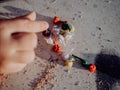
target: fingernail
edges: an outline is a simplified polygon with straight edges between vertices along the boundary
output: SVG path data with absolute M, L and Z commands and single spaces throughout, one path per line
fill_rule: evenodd
M 45 30 L 49 28 L 49 26 L 48 22 L 44 21 L 42 23 L 44 31 Z

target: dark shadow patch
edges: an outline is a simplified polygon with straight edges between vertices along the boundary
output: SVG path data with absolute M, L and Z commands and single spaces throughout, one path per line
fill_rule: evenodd
M 107 51 L 104 52 L 103 50 L 101 53 L 97 55 L 95 60 L 96 62 L 97 70 L 98 70 L 114 78 L 120 79 L 120 57 L 116 55 L 115 56 L 115 51 L 113 54 L 109 54 L 109 51 L 107 55 Z
M 120 84 L 120 57 L 119 57 L 117 52 L 114 50 L 109 50 L 105 49 L 101 51 L 101 53 L 96 56 L 95 61 L 97 69 L 96 78 L 97 90 L 120 90 L 119 88 L 117 89 L 114 88 L 117 87 L 115 84 L 118 83 Z
M 4 13 L 0 12 L 0 17 L 3 16 L 8 18 L 9 17 L 11 16 L 14 17 L 12 16 L 16 17 L 24 15 L 34 10 L 29 11 L 31 10 L 27 10 L 15 7 L 11 6 L 4 6 L 2 7 L 10 12 L 11 13 Z M 48 16 L 42 15 L 38 13 L 36 13 L 36 19 L 39 20 L 44 20 L 48 22 L 50 25 L 51 23 L 53 19 L 53 18 Z
M 111 77 L 106 74 L 102 73 L 98 71 L 97 70 L 96 76 L 96 80 L 95 83 L 96 81 L 97 90 L 116 90 L 113 88 L 117 86 L 112 86 L 119 81 L 117 81 L 117 80 Z M 117 90 L 119 90 L 118 88 Z
M 3 16 L 8 18 L 9 17 L 11 16 L 14 17 L 12 16 L 16 17 L 24 15 L 34 10 L 29 11 L 31 10 L 27 10 L 15 7 L 11 6 L 6 6 L 2 7 L 4 8 L 10 12 L 12 13 L 1 13 L 0 11 L 0 16 Z M 52 26 L 52 22 L 53 18 L 48 16 L 42 15 L 38 13 L 36 13 L 36 20 L 40 20 L 47 21 L 50 25 L 50 29 Z
M 14 1 L 12 0 L 0 0 L 0 3 L 3 3 L 9 1 Z
M 16 17 L 24 15 L 30 12 L 29 10 L 25 10 L 20 8 L 18 8 L 11 6 L 4 6 L 2 7 L 10 12 L 11 13 L 4 13 L 0 12 L 0 18 L 4 18 L 2 17 L 7 18 Z

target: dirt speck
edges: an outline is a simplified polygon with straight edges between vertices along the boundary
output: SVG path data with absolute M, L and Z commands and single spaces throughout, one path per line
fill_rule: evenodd
M 86 5 L 87 5 L 86 1 L 85 4 Z
M 65 87 L 62 89 L 66 90 L 69 88 Z
M 95 36 L 95 34 L 93 33 L 90 34 L 93 36 Z
M 74 84 L 75 86 L 79 86 L 80 85 L 80 81 L 76 81 Z
M 86 51 L 88 51 L 88 48 L 85 48 Z
M 46 2 L 49 2 L 51 4 L 56 2 L 58 0 L 46 0 Z
M 108 39 L 103 39 L 108 42 L 112 42 L 112 41 Z
M 23 74 L 26 74 L 27 72 L 27 70 L 24 70 Z
M 97 8 L 99 6 L 97 4 L 93 4 L 93 8 Z
M 78 15 L 78 18 L 81 18 L 81 15 Z
M 47 10 L 51 8 L 50 7 L 46 7 Z
M 72 20 L 75 20 L 75 17 L 73 17 Z
M 102 48 L 104 48 L 104 45 L 99 46 Z
M 97 26 L 96 25 L 97 30 L 100 30 L 101 32 L 102 28 L 98 26 Z

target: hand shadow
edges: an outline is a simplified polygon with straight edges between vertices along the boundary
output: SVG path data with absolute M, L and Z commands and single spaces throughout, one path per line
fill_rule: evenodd
M 102 49 L 100 53 L 96 55 L 95 60 L 96 68 L 96 80 L 97 90 L 119 90 L 120 81 L 120 58 L 117 52 L 113 49 Z M 87 56 L 91 56 L 90 57 L 95 55 L 95 54 L 84 53 L 83 56 L 87 58 Z M 119 85 L 117 85 L 118 83 Z
M 3 3 L 7 1 L 14 1 L 12 0 L 0 0 L 0 3 Z
M 120 85 L 120 59 L 119 54 L 113 49 L 108 50 L 110 49 L 108 49 L 104 49 L 106 50 L 102 50 L 100 54 L 97 55 L 95 61 L 97 68 L 98 72 L 97 70 L 96 78 L 97 90 L 119 90 L 120 88 L 119 89 Z

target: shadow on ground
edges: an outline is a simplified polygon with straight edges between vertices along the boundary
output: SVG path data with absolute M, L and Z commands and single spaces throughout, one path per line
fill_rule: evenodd
M 0 0 L 0 3 L 3 3 L 7 1 L 13 1 L 11 0 Z
M 117 52 L 114 50 L 110 50 L 106 49 L 108 50 L 102 50 L 101 53 L 96 56 L 95 61 L 97 69 L 96 78 L 97 90 L 120 90 L 120 57 L 119 57 Z
M 88 59 L 89 64 L 90 63 L 94 61 L 95 65 L 96 63 L 96 79 L 95 83 L 96 81 L 97 90 L 120 90 L 120 60 L 119 53 L 117 52 L 113 49 L 102 49 L 100 53 L 96 54 L 87 53 L 83 53 L 83 55 L 84 59 Z M 74 68 L 80 68 L 78 67 L 74 66 L 76 67 Z M 94 57 L 94 60 L 93 59 Z

